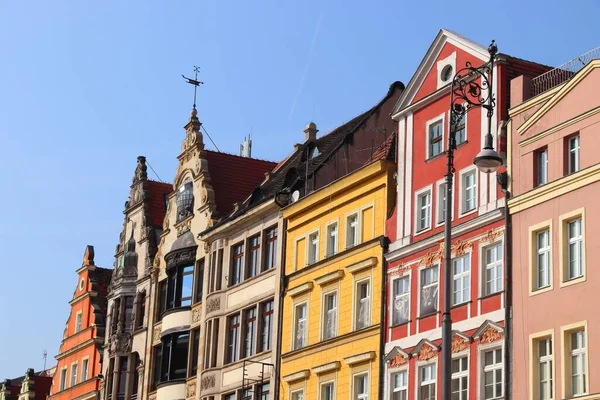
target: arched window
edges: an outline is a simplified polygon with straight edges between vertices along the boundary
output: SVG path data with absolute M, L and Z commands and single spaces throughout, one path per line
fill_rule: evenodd
M 193 182 L 188 178 L 177 190 L 176 194 L 177 214 L 177 222 L 193 214 L 194 199 L 193 188 Z

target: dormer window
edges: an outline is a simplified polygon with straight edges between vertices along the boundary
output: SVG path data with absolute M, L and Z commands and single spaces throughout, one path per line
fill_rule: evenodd
M 311 150 L 310 155 L 310 159 L 313 159 L 317 157 L 320 153 L 317 147 L 318 146 L 314 146 Z
M 194 197 L 193 190 L 193 183 L 188 179 L 178 188 L 176 193 L 177 215 L 177 222 L 193 214 Z

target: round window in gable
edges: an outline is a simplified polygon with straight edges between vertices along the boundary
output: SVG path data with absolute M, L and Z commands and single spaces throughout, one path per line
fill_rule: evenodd
M 80 281 L 79 288 L 81 290 L 83 290 L 85 281 L 83 277 Z
M 451 65 L 447 65 L 442 69 L 441 74 L 441 79 L 443 82 L 447 82 L 451 79 L 453 71 L 453 67 Z

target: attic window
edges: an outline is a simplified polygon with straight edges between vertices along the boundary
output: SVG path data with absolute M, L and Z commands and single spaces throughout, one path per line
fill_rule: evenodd
M 85 282 L 84 278 L 81 278 L 79 288 L 81 290 L 83 290 Z
M 317 147 L 318 146 L 314 146 L 311 150 L 310 154 L 310 158 L 313 159 L 317 157 L 320 153 Z
M 188 179 L 178 188 L 176 193 L 177 215 L 177 222 L 193 214 L 194 197 L 193 190 L 193 183 Z
M 441 74 L 441 78 L 442 82 L 446 83 L 447 82 L 451 79 L 453 71 L 453 69 L 452 65 L 447 65 L 442 69 Z

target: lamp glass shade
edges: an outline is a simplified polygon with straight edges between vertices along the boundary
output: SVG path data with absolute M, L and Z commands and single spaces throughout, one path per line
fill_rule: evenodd
M 502 159 L 496 151 L 492 149 L 488 149 L 484 148 L 474 159 L 474 163 L 481 172 L 487 173 L 491 173 L 496 171 L 503 163 Z

